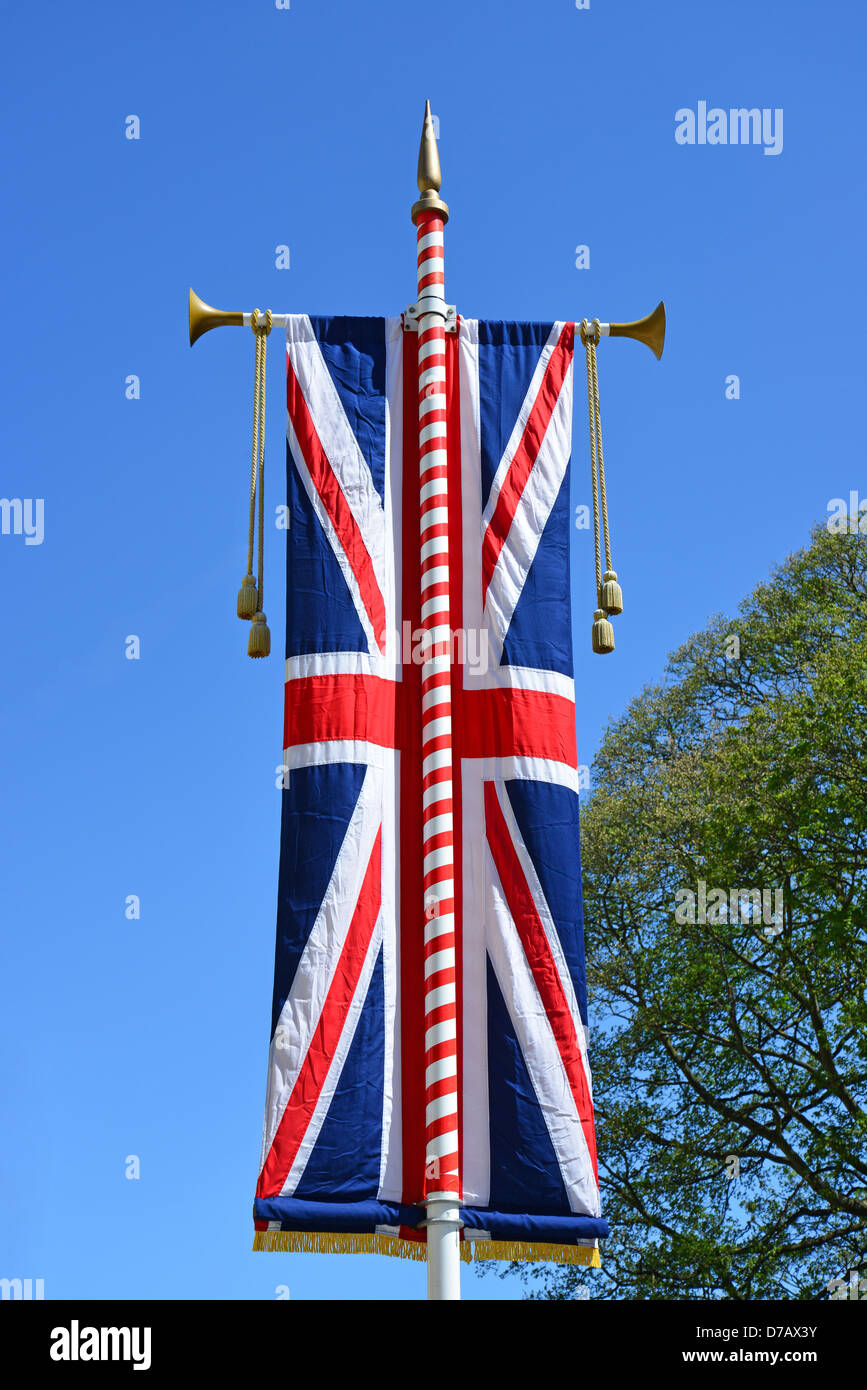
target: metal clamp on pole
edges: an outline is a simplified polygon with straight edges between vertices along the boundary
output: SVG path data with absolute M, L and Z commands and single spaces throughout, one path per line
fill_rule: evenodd
M 425 314 L 440 312 L 437 308 L 429 303 L 427 305 L 423 303 L 408 305 L 403 315 L 403 325 L 404 331 L 419 332 L 419 321 Z M 457 333 L 457 313 L 455 305 L 445 305 L 445 332 L 450 333 Z

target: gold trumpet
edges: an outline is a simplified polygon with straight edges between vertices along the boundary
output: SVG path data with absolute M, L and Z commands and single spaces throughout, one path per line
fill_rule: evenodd
M 654 310 L 642 319 L 626 323 L 609 323 L 608 334 L 612 337 L 631 337 L 646 344 L 653 352 L 657 359 L 661 359 L 664 345 L 666 321 L 664 301 L 660 301 Z
M 242 312 L 228 312 L 218 310 L 207 304 L 190 287 L 189 292 L 189 337 L 191 346 L 205 333 L 216 327 L 225 326 L 243 326 L 244 316 Z

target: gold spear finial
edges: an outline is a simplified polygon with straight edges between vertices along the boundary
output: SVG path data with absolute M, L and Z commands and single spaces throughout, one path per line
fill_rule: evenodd
M 444 223 L 448 221 L 449 211 L 447 204 L 438 197 L 442 178 L 438 151 L 429 99 L 425 104 L 425 112 L 418 159 L 417 182 L 421 197 L 414 203 L 411 213 L 413 222 L 417 225 L 422 215 L 433 212 L 441 215 Z

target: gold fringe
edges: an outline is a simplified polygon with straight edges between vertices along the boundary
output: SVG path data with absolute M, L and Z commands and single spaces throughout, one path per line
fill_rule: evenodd
M 322 1233 L 314 1232 L 270 1230 L 258 1231 L 254 1233 L 253 1251 L 279 1251 L 289 1253 L 362 1254 L 377 1254 L 410 1259 L 418 1261 L 426 1261 L 426 1245 L 422 1242 L 407 1241 L 397 1237 L 379 1234 Z
M 461 1242 L 461 1258 L 468 1262 L 472 1260 L 479 1262 L 494 1260 L 540 1262 L 550 1262 L 571 1265 L 582 1265 L 601 1269 L 599 1249 L 589 1245 L 564 1245 L 533 1243 L 516 1241 Z
M 253 1251 L 277 1251 L 286 1253 L 377 1254 L 426 1262 L 426 1243 L 380 1234 L 323 1233 L 296 1231 L 267 1230 L 254 1232 Z M 561 1245 L 498 1241 L 460 1241 L 460 1258 L 465 1263 L 500 1260 L 505 1261 L 549 1262 L 602 1268 L 598 1249 L 588 1245 Z

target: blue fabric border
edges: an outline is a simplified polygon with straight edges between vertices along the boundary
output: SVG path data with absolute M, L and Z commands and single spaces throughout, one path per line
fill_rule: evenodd
M 364 1234 L 373 1233 L 378 1225 L 419 1227 L 426 1217 L 424 1207 L 374 1201 L 364 1201 L 352 1203 L 318 1202 L 283 1197 L 255 1200 L 254 1220 L 268 1222 L 279 1221 L 283 1230 Z M 489 1231 L 494 1240 L 569 1245 L 607 1237 L 610 1232 L 605 1219 L 576 1216 L 531 1216 L 524 1214 L 506 1213 L 471 1207 L 461 1207 L 461 1216 L 467 1229 Z

